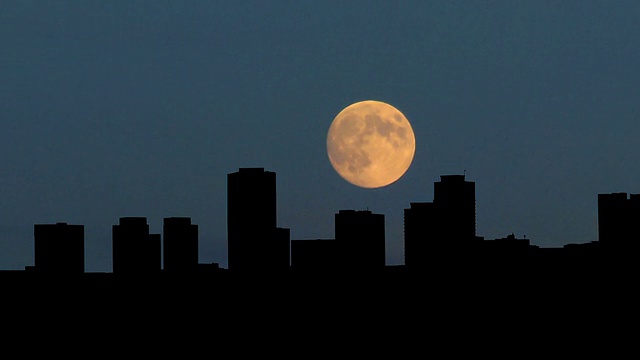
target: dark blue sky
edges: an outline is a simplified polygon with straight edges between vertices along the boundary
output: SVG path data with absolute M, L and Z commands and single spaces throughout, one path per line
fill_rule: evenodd
M 640 3 L 636 1 L 263 1 L 34 1 L 3 1 L 0 12 L 0 269 L 20 269 L 33 264 L 33 224 L 63 222 L 85 225 L 86 271 L 111 271 L 111 227 L 122 216 L 147 216 L 152 232 L 161 233 L 163 216 L 190 216 L 200 228 L 200 262 L 226 264 L 226 175 L 242 167 L 261 167 L 277 173 L 279 226 L 290 228 L 292 239 L 333 238 L 334 214 L 341 209 L 369 210 L 386 215 L 387 264 L 403 264 L 403 211 L 413 201 L 433 201 L 433 184 L 442 174 L 466 174 L 468 180 L 476 182 L 477 234 L 491 240 L 513 233 L 543 247 L 597 240 L 597 193 L 640 192 L 640 74 Z M 367 99 L 386 101 L 401 110 L 411 122 L 416 136 L 416 154 L 412 166 L 399 181 L 382 189 L 358 189 L 334 173 L 326 154 L 326 134 L 333 117 L 348 104 Z

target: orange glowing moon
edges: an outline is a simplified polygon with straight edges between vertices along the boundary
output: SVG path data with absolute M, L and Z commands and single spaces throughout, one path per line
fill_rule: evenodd
M 415 152 L 415 136 L 410 123 L 403 113 L 391 105 L 380 101 L 367 100 L 351 104 L 338 113 L 330 125 L 327 137 L 327 148 L 328 156 L 332 166 L 339 175 L 351 184 L 365 188 L 378 188 L 386 186 L 395 182 L 404 175 L 412 163 Z

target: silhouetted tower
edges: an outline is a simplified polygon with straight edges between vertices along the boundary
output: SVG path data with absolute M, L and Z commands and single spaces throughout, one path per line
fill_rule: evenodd
M 640 246 L 640 194 L 630 194 L 628 198 L 626 193 L 598 194 L 598 233 L 600 243 L 610 249 L 626 249 Z
M 276 174 L 261 168 L 240 168 L 238 172 L 228 174 L 227 181 L 228 200 L 227 207 L 228 268 L 235 271 L 287 269 L 290 263 L 290 238 L 289 229 L 277 228 L 276 187 Z
M 341 265 L 351 269 L 368 269 L 382 268 L 386 265 L 385 250 L 385 222 L 383 214 L 375 214 L 368 210 L 359 211 L 353 210 L 340 210 L 335 216 L 335 239 L 338 243 L 338 247 L 341 253 L 340 259 Z
M 187 217 L 168 217 L 163 219 L 163 267 L 166 272 L 176 273 L 195 272 L 198 267 L 198 226 L 191 223 L 191 218 Z
M 161 238 L 160 234 L 150 234 L 146 217 L 120 217 L 118 225 L 112 225 L 113 272 L 120 274 L 124 273 L 129 274 L 146 274 L 161 271 Z
M 84 273 L 85 269 L 84 240 L 84 225 L 72 225 L 65 223 L 57 223 L 55 224 L 38 224 L 34 225 L 34 237 L 35 269 L 40 272 L 53 273 Z
M 423 267 L 438 263 L 449 262 L 457 258 L 471 256 L 481 243 L 476 236 L 475 183 L 465 180 L 465 175 L 441 175 L 441 181 L 434 183 L 434 202 L 411 203 L 411 207 L 404 210 L 404 250 L 405 266 L 410 267 Z
M 431 202 L 412 202 L 409 209 L 404 209 L 404 262 L 405 266 L 414 268 L 428 265 L 430 261 L 429 256 L 438 256 L 433 250 L 436 239 L 440 236 L 438 215 L 435 204 Z
M 475 182 L 465 181 L 465 175 L 443 175 L 440 182 L 434 182 L 434 203 L 438 207 L 440 225 L 444 235 L 449 239 L 461 241 L 471 241 L 475 239 L 476 233 Z

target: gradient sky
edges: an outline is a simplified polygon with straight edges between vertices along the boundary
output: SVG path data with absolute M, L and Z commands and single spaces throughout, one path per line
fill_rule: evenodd
M 412 202 L 433 200 L 433 184 L 443 174 L 463 174 L 476 183 L 477 234 L 491 240 L 513 233 L 545 248 L 597 240 L 597 193 L 617 192 L 640 193 L 640 25 L 640 2 L 636 1 L 233 1 L 190 0 L 64 1 L 14 0 L 0 6 L 0 269 L 20 269 L 33 264 L 33 224 L 63 222 L 85 225 L 86 271 L 111 271 L 111 227 L 123 216 L 147 216 L 152 233 L 161 233 L 163 217 L 189 215 L 200 230 L 200 262 L 227 265 L 226 224 L 226 175 L 243 167 L 262 167 L 277 174 L 278 226 L 290 228 L 292 239 L 334 238 L 334 214 L 342 209 L 368 210 L 386 215 L 387 265 L 403 264 L 403 211 Z M 353 187 L 334 172 L 326 153 L 326 135 L 332 119 L 348 104 L 366 99 L 386 101 L 405 113 L 416 134 L 416 156 L 405 176 L 390 186 L 374 190 Z

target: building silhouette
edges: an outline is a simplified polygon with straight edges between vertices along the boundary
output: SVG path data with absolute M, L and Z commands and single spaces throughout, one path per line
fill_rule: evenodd
M 640 245 L 640 194 L 628 194 L 620 191 L 620 193 L 598 194 L 598 239 L 603 246 L 610 250 L 617 249 L 621 250 L 625 249 L 636 248 Z
M 442 175 L 440 181 L 434 183 L 434 197 L 433 202 L 410 202 L 410 208 L 404 210 L 404 255 L 405 265 L 412 268 L 423 267 L 446 260 L 457 260 L 462 257 L 467 258 L 479 247 L 483 238 L 476 236 L 475 182 L 465 180 L 465 175 Z
M 410 209 L 404 209 L 404 262 L 405 266 L 413 268 L 424 266 L 430 262 L 429 257 L 436 256 L 434 243 L 439 233 L 438 227 L 437 208 L 433 202 L 410 202 Z
M 227 174 L 227 231 L 228 253 L 228 267 L 229 271 L 276 270 L 288 269 L 290 265 L 290 232 L 288 228 L 277 228 L 276 186 L 276 174 L 263 168 L 240 168 L 239 171 Z
M 161 252 L 161 234 L 150 234 L 146 217 L 121 217 L 118 224 L 112 226 L 112 246 L 113 274 L 146 274 L 160 272 L 162 263 Z
M 75 273 L 80 274 L 85 272 L 85 266 L 84 225 L 73 225 L 61 222 L 54 224 L 34 224 L 34 267 L 38 272 L 49 273 Z
M 531 244 L 530 239 L 522 238 L 517 238 L 513 233 L 502 238 L 480 241 L 472 247 L 476 255 L 471 259 L 474 264 L 480 265 L 486 269 L 509 269 L 513 271 L 517 270 L 521 273 L 526 270 L 532 265 L 532 261 L 536 259 L 542 259 L 542 256 L 547 254 L 538 251 L 538 247 Z
M 375 214 L 368 210 L 340 210 L 335 216 L 335 240 L 338 244 L 339 252 L 338 261 L 340 266 L 346 269 L 357 270 L 363 270 L 382 269 L 386 264 L 385 241 L 385 219 L 383 214 Z
M 517 238 L 513 233 L 502 238 L 498 238 L 491 240 L 487 240 L 482 243 L 483 250 L 500 255 L 505 255 L 507 256 L 511 254 L 515 255 L 516 254 L 526 252 L 536 247 L 533 245 L 531 245 L 530 239 L 522 238 Z
M 449 239 L 457 241 L 474 241 L 476 234 L 476 213 L 475 190 L 475 183 L 470 181 L 465 180 L 465 175 L 442 175 L 440 181 L 434 183 L 434 203 L 438 209 L 441 233 L 438 235 L 443 239 Z
M 191 273 L 198 270 L 198 226 L 191 223 L 191 218 L 187 217 L 167 217 L 163 219 L 163 271 L 170 273 Z

